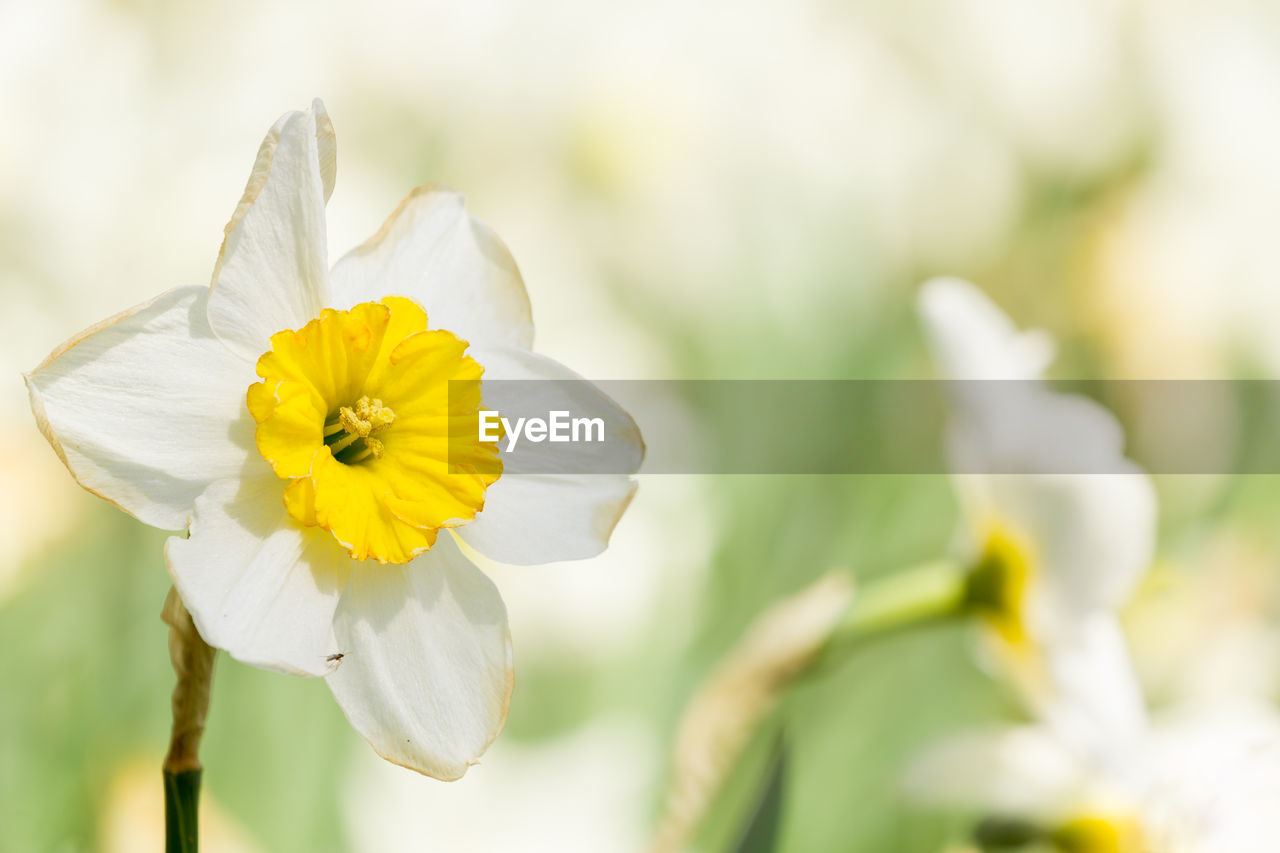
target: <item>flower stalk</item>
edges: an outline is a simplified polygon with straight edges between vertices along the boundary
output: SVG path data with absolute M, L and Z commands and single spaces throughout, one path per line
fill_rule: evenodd
M 215 650 L 204 641 L 176 590 L 171 588 L 165 602 L 161 619 L 170 626 L 169 639 L 170 660 L 177 678 L 171 701 L 173 719 L 170 744 L 163 767 L 166 831 L 166 853 L 195 853 L 198 849 L 198 808 L 202 769 L 197 755 L 204 731 L 209 705 Z
M 949 620 L 962 615 L 968 607 L 968 573 L 959 564 L 939 560 L 896 573 L 861 587 L 845 616 L 833 632 L 828 645 L 829 650 L 867 641 L 925 625 Z

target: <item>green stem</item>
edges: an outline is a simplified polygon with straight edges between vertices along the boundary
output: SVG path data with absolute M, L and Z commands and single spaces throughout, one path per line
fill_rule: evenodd
M 198 853 L 198 808 L 202 769 L 186 770 L 175 773 L 165 768 L 163 774 L 165 801 L 166 853 Z
M 166 853 L 198 853 L 198 809 L 202 770 L 198 756 L 209 705 L 215 650 L 204 642 L 176 591 L 171 588 L 161 618 L 170 626 L 169 651 L 176 682 L 171 701 L 173 723 L 169 750 L 163 765 L 166 831 Z
M 860 588 L 846 616 L 833 633 L 829 642 L 828 651 L 862 643 L 923 625 L 941 622 L 960 616 L 964 612 L 967 592 L 967 573 L 958 565 L 947 561 L 925 564 L 890 575 Z
M 973 840 L 980 850 L 990 853 L 1019 851 L 1046 840 L 1046 834 L 1043 829 L 1035 824 L 1018 819 L 994 818 L 984 818 L 974 829 Z

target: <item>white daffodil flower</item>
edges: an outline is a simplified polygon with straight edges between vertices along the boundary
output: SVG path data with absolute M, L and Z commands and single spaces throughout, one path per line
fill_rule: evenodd
M 268 132 L 227 229 L 210 287 L 179 287 L 84 332 L 60 347 L 27 377 L 32 407 L 47 439 L 81 485 L 153 527 L 190 532 L 167 541 L 166 560 L 175 585 L 205 640 L 253 666 L 325 678 L 350 722 L 384 758 L 440 779 L 458 779 L 496 737 L 505 719 L 513 680 L 506 610 L 495 586 L 466 557 L 457 540 L 498 561 L 527 564 L 589 557 L 601 551 L 636 488 L 629 475 L 548 474 L 504 477 L 495 442 L 478 441 L 479 379 L 580 379 L 570 369 L 530 351 L 533 335 L 528 298 L 514 260 L 491 230 L 468 214 L 460 194 L 432 185 L 413 190 L 372 238 L 329 267 L 324 206 L 334 187 L 336 143 L 329 117 L 318 100 L 309 110 L 283 115 Z M 610 413 L 608 438 L 638 468 L 643 444 L 631 419 L 597 391 L 594 406 Z M 473 391 L 448 394 L 449 380 L 470 380 Z
M 906 794 L 924 805 L 969 811 L 983 817 L 975 834 L 984 849 L 1053 851 L 1057 853 L 1272 853 L 1280 824 L 1274 805 L 1280 794 L 1280 718 L 1267 706 L 1243 705 L 1177 711 L 1135 731 L 1129 726 L 1131 712 L 1111 720 L 1097 720 L 1095 746 L 1081 752 L 1076 732 L 1063 732 L 1051 723 L 952 736 L 927 749 L 912 765 L 905 777 Z
M 942 376 L 949 380 L 948 452 L 967 530 L 970 606 L 984 618 L 986 646 L 1038 714 L 1070 712 L 1082 737 L 1089 738 L 1091 716 L 1113 716 L 1115 707 L 1139 709 L 1126 656 L 1109 652 L 1125 646 L 1113 613 L 1127 600 L 1152 559 L 1155 533 L 1155 498 L 1149 479 L 1124 456 L 1122 429 L 1108 412 L 1085 398 L 1052 392 L 1039 380 L 1052 355 L 1052 343 L 1040 332 L 1022 332 L 972 284 L 956 279 L 934 279 L 921 289 L 919 310 Z M 1083 701 L 1066 706 L 1051 701 L 1054 693 L 1078 683 L 1092 685 L 1093 706 Z M 1130 725 L 1141 724 L 1139 712 Z

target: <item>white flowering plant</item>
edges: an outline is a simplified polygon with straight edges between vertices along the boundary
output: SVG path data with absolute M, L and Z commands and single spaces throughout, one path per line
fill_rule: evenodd
M 306 110 L 286 113 L 267 132 L 218 254 L 210 287 L 181 286 L 86 330 L 59 347 L 26 377 L 32 410 L 48 442 L 81 486 L 151 526 L 177 531 L 164 550 L 175 591 L 165 609 L 179 682 L 165 788 L 191 810 L 214 648 L 256 667 L 325 680 L 350 723 L 384 759 L 438 779 L 457 780 L 483 754 L 504 725 L 513 686 L 511 638 L 502 597 L 469 554 L 522 565 L 585 558 L 600 553 L 637 487 L 629 474 L 553 474 L 505 476 L 496 441 L 480 441 L 474 426 L 488 380 L 580 380 L 570 369 L 534 352 L 529 300 L 514 259 L 491 229 L 468 213 L 459 193 L 433 184 L 412 190 L 373 237 L 330 266 L 324 214 L 336 174 L 336 136 L 319 100 Z M 632 420 L 596 390 L 595 406 L 611 411 L 611 438 L 637 466 L 644 446 Z

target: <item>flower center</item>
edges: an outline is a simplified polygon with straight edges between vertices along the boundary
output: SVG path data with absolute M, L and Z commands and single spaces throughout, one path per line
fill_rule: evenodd
M 1153 848 L 1146 846 L 1142 827 L 1133 815 L 1123 812 L 1086 812 L 1055 826 L 1016 818 L 991 817 L 980 821 L 974 833 L 974 839 L 980 850 L 993 852 L 1004 851 L 1045 850 L 1055 853 L 1145 853 Z
M 987 620 L 997 633 L 1012 645 L 1021 646 L 1028 640 L 1024 619 L 1025 599 L 1032 571 L 1030 550 L 1019 536 L 1003 525 L 991 525 L 985 539 L 982 553 L 970 569 L 966 587 L 965 600 L 967 605 Z
M 378 303 L 363 303 L 347 311 L 326 310 L 301 329 L 278 332 L 256 366 L 262 381 L 250 386 L 246 402 L 257 424 L 255 439 L 259 450 L 280 478 L 287 481 L 282 498 L 289 513 L 298 523 L 327 529 L 355 558 L 402 564 L 432 546 L 440 530 L 469 523 L 483 507 L 486 488 L 502 474 L 496 441 L 481 442 L 474 427 L 481 404 L 479 381 L 484 369 L 465 353 L 468 345 L 446 330 L 427 330 L 427 315 L 414 301 L 390 296 Z
M 1142 831 L 1136 820 L 1126 815 L 1111 815 L 1091 814 L 1075 818 L 1049 833 L 1049 839 L 1054 849 L 1063 853 L 1141 853 L 1145 848 L 1142 842 Z
M 386 448 L 380 439 L 372 438 L 373 434 L 390 426 L 395 418 L 395 413 L 378 399 L 361 396 L 354 406 L 344 406 L 326 419 L 324 427 L 324 441 L 337 461 L 348 465 L 357 464 L 369 458 L 381 459 Z

